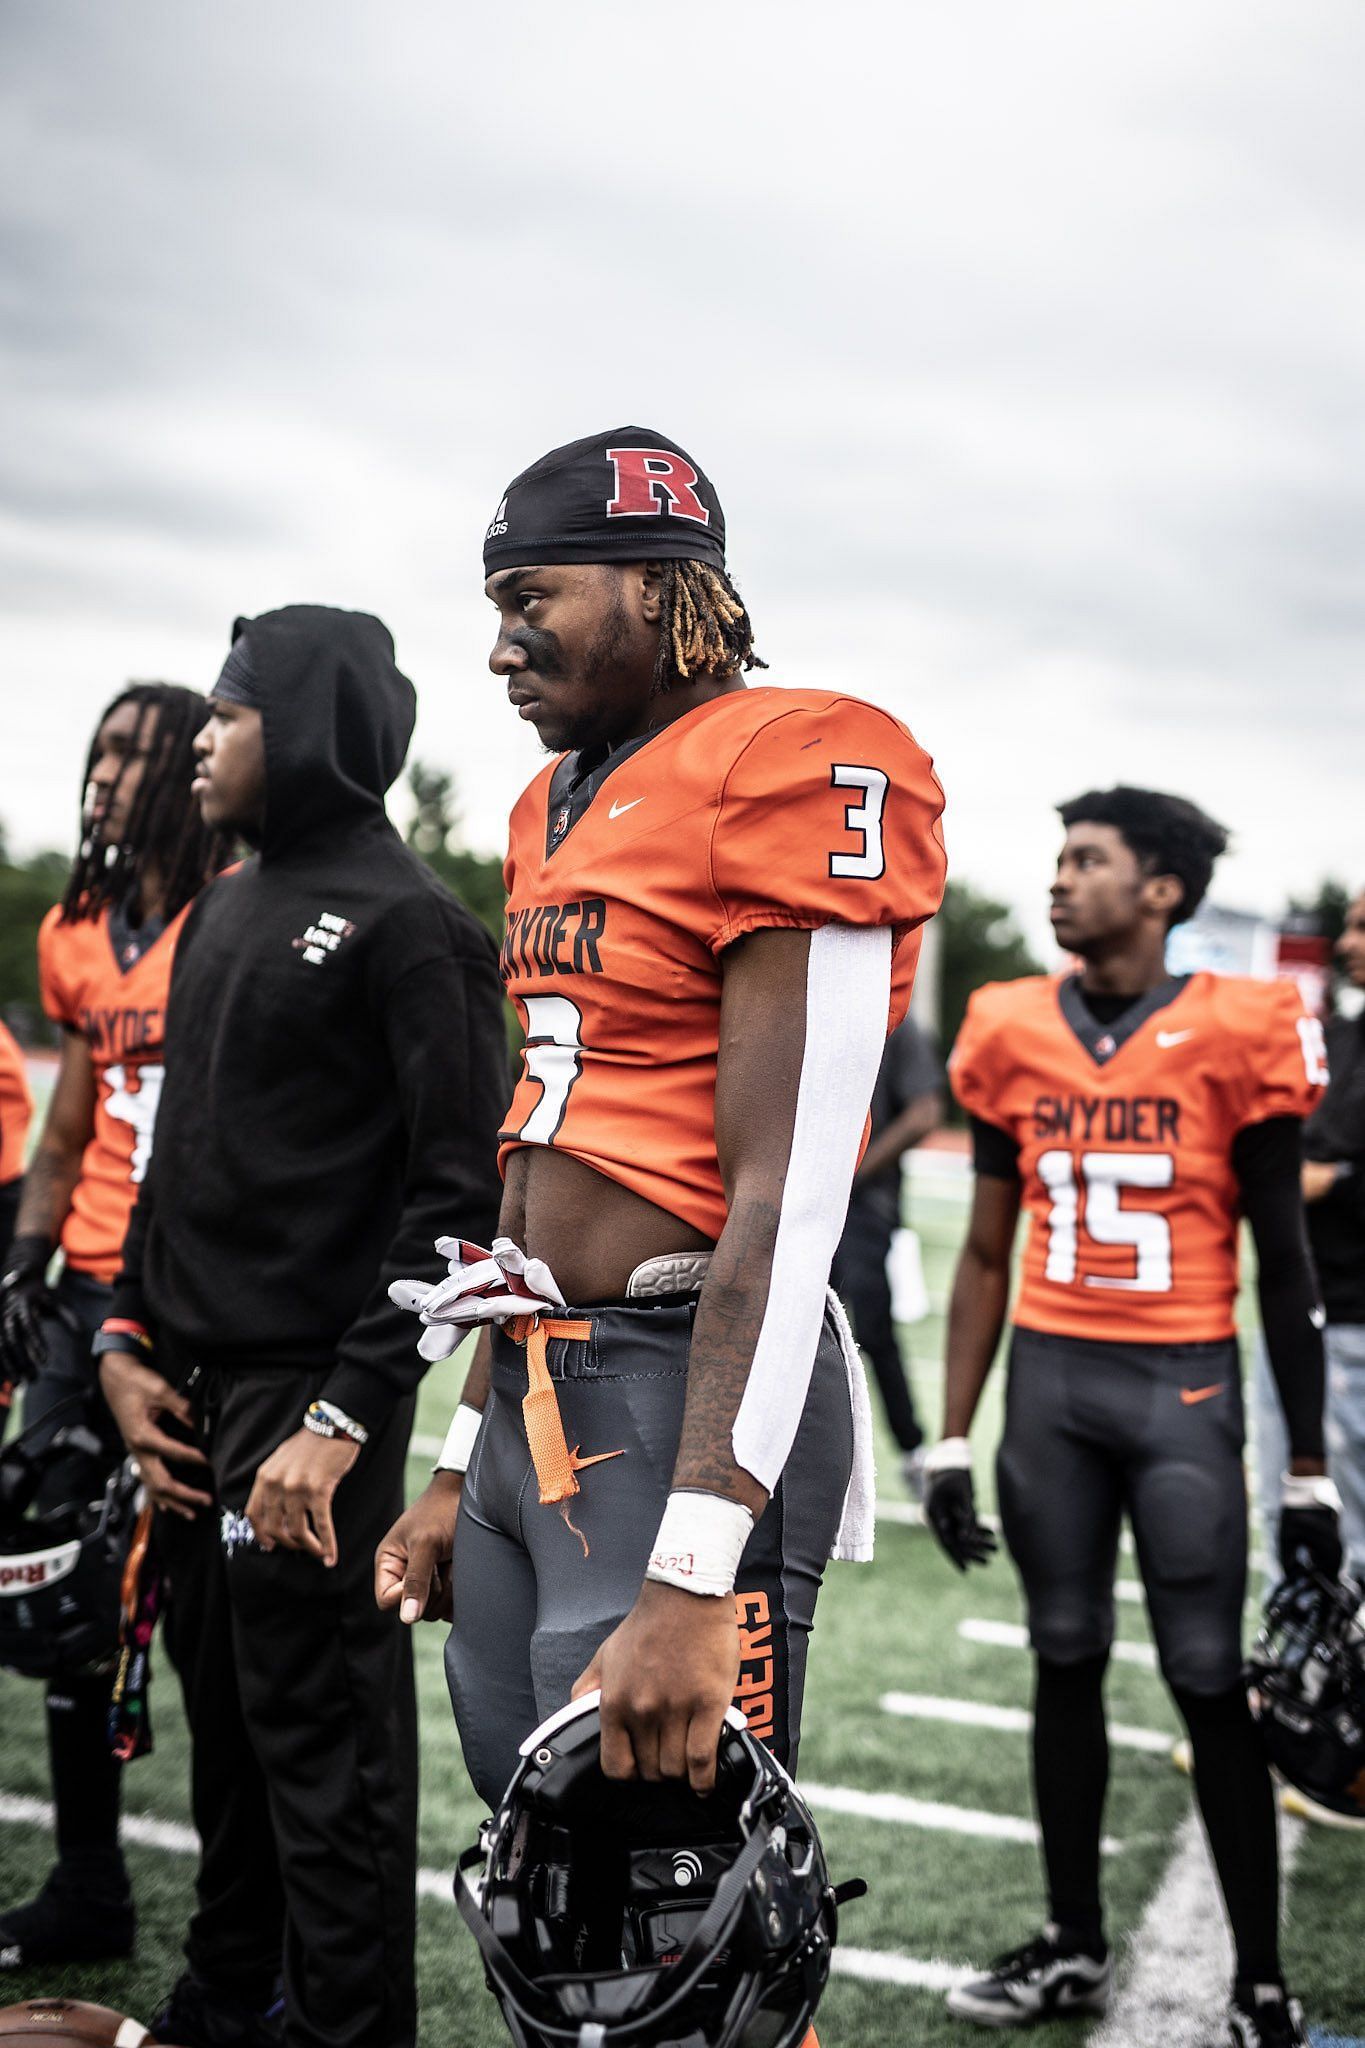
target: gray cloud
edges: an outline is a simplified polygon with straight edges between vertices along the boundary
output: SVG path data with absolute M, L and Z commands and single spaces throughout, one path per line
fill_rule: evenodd
M 685 19 L 611 0 L 472 17 L 430 1 L 380 13 L 353 0 L 195 10 L 141 0 L 107 11 L 51 0 L 0 24 L 0 370 L 13 407 L 0 487 L 6 690 L 12 699 L 0 810 L 20 844 L 62 836 L 88 720 L 127 670 L 212 680 L 231 616 L 295 597 L 325 597 L 383 611 L 422 690 L 419 746 L 457 767 L 470 836 L 490 847 L 535 756 L 488 677 L 477 537 L 506 479 L 544 446 L 612 420 L 657 422 L 696 449 L 726 496 L 734 561 L 778 680 L 861 690 L 906 715 L 942 760 L 955 862 L 1034 917 L 1051 853 L 1053 800 L 1097 779 L 1157 780 L 1190 790 L 1240 828 L 1223 894 L 1271 908 L 1327 868 L 1365 876 L 1359 787 L 1365 460 L 1365 183 L 1357 99 L 1365 24 L 1351 6 L 1310 0 L 1288 21 L 1231 5 L 1110 10 L 1055 0 L 1024 9 L 691 3 Z

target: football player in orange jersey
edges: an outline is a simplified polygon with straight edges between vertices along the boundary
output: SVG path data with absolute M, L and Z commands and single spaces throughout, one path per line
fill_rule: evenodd
M 187 907 L 204 880 L 229 858 L 228 844 L 204 828 L 191 798 L 192 742 L 208 711 L 201 694 L 167 683 L 135 683 L 116 696 L 99 722 L 85 765 L 81 845 L 62 902 L 49 913 L 39 933 L 40 983 L 46 1012 L 61 1029 L 60 1065 L 38 1143 L 29 1166 L 0 1289 L 0 1378 L 24 1381 L 24 1427 L 53 1415 L 54 1427 L 83 1419 L 109 1444 L 111 1468 L 123 1451 L 99 1390 L 91 1344 L 108 1308 L 127 1221 L 149 1156 L 161 1077 L 162 1032 L 173 951 Z M 29 1904 L 0 1911 L 0 1970 L 128 1954 L 133 1943 L 133 1906 L 118 1838 L 120 1767 L 109 1754 L 109 1672 L 83 1671 L 57 1675 L 48 1684 L 47 1704 L 59 1861 L 43 1891 Z M 49 1288 L 46 1273 L 58 1243 L 64 1256 L 61 1277 Z
M 4 1260 L 10 1244 L 22 1186 L 22 1173 L 33 1104 L 22 1051 L 4 1023 L 0 1020 L 0 1261 Z
M 530 1729 L 571 1697 L 601 1687 L 602 1765 L 609 1776 L 712 1783 L 721 1719 L 733 1699 L 781 1758 L 795 1762 L 808 1635 L 826 1558 L 869 1550 L 866 1385 L 827 1285 L 885 1036 L 906 1010 L 922 926 L 942 892 L 941 793 L 927 759 L 894 717 L 839 692 L 745 686 L 756 660 L 748 615 L 724 569 L 724 521 L 714 489 L 683 450 L 651 430 L 629 427 L 558 448 L 512 483 L 485 537 L 486 590 L 500 621 L 490 665 L 554 759 L 531 783 L 511 815 L 504 978 L 527 1033 L 523 1069 L 501 1136 L 505 1191 L 496 1259 L 455 1244 L 446 1287 L 401 1296 L 424 1315 L 431 1356 L 488 1318 L 434 1483 L 379 1547 L 376 1594 L 407 1620 L 452 1609 L 448 1670 L 465 1758 L 479 1792 L 496 1803 Z
M 973 996 L 949 1066 L 953 1087 L 972 1122 L 976 1175 L 971 1216 L 949 1307 L 944 1439 L 928 1457 L 927 1518 L 958 1567 L 983 1560 L 995 1541 L 976 1519 L 967 1436 L 1004 1324 L 1019 1209 L 1029 1213 L 997 1473 L 1004 1535 L 1024 1586 L 1036 1672 L 1033 1767 L 1051 1911 L 1045 1931 L 948 1996 L 952 2013 L 995 2027 L 1105 2009 L 1114 1975 L 1100 1910 L 1099 1862 L 1108 1755 L 1101 1687 L 1114 1629 L 1113 1587 L 1121 1517 L 1130 1518 L 1161 1668 L 1190 1733 L 1196 1791 L 1232 1928 L 1237 1958 L 1229 2025 L 1238 2048 L 1304 2041 L 1298 2006 L 1286 1997 L 1278 1952 L 1278 1876 L 1273 1791 L 1242 1681 L 1241 1625 L 1247 1562 L 1241 1373 L 1234 1330 L 1239 1215 L 1248 1217 L 1256 1247 L 1261 1314 L 1291 1439 L 1280 1543 L 1285 1571 L 1310 1565 L 1334 1578 L 1342 1562 L 1335 1490 L 1324 1474 L 1322 1341 L 1299 1192 L 1300 1128 L 1325 1079 L 1321 1030 L 1289 983 L 1167 972 L 1167 931 L 1198 907 L 1227 834 L 1186 800 L 1120 787 L 1061 805 L 1066 835 L 1051 893 L 1057 942 L 1082 962 L 1080 972 L 983 987 Z

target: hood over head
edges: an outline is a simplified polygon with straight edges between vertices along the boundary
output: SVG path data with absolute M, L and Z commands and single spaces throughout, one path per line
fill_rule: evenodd
M 396 665 L 392 636 L 377 616 L 325 606 L 293 605 L 233 623 L 233 649 L 222 673 L 222 695 L 261 709 L 266 763 L 266 815 L 261 851 L 265 859 L 329 826 L 367 815 L 384 816 L 384 797 L 403 767 L 415 720 L 415 688 Z

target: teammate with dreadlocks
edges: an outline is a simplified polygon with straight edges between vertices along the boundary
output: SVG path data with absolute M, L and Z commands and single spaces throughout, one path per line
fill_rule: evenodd
M 393 1291 L 425 1317 L 424 1355 L 441 1355 L 474 1320 L 509 1321 L 481 1340 L 434 1483 L 379 1547 L 376 1595 L 405 1621 L 452 1610 L 448 1671 L 466 1764 L 482 1797 L 498 1801 L 527 1732 L 576 1693 L 601 1687 L 602 1764 L 609 1776 L 713 1783 L 721 1722 L 732 1698 L 781 1759 L 795 1765 L 809 1631 L 826 1560 L 869 1555 L 870 1435 L 863 1372 L 827 1285 L 886 1033 L 906 1012 L 923 923 L 942 895 L 941 793 L 926 757 L 894 717 L 842 692 L 746 687 L 742 672 L 760 666 L 747 613 L 725 571 L 723 515 L 714 489 L 683 450 L 649 430 L 626 428 L 559 448 L 513 482 L 484 540 L 485 589 L 499 616 L 490 667 L 555 759 L 530 783 L 511 815 L 504 979 L 526 1031 L 525 1065 L 502 1128 L 503 1201 L 496 1263 L 460 1245 L 448 1283 Z
M 162 1027 L 174 947 L 189 904 L 205 879 L 228 861 L 229 843 L 203 826 L 191 797 L 192 743 L 207 714 L 205 698 L 177 685 L 147 682 L 125 688 L 101 717 L 85 766 L 81 843 L 62 901 L 47 915 L 39 935 L 39 971 L 45 1009 L 61 1029 L 60 1066 L 41 1136 L 29 1168 L 0 1287 L 0 1379 L 23 1381 L 26 1428 L 60 1407 L 63 1424 L 81 1415 L 110 1445 L 111 1466 L 122 1448 L 99 1392 L 91 1344 L 108 1308 L 128 1217 L 149 1158 L 162 1075 Z M 58 1863 L 42 1892 L 30 1903 L 0 1914 L 0 1970 L 126 1955 L 133 1945 L 134 1911 L 118 1838 L 119 1772 L 107 1739 L 110 1673 L 80 1671 L 52 1679 L 47 1694 L 49 1744 L 57 1817 Z M 50 1288 L 46 1272 L 59 1240 L 63 1255 L 62 1277 Z

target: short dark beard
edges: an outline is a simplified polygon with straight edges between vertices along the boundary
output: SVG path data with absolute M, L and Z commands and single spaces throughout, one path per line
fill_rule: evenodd
M 614 667 L 629 639 L 630 622 L 618 582 L 613 579 L 610 606 L 583 657 L 582 674 L 587 684 L 595 684 Z M 556 744 L 545 743 L 547 753 L 576 752 L 592 746 L 610 748 L 613 743 L 609 736 L 604 736 L 589 714 L 582 719 L 566 726 Z M 537 634 L 542 651 L 550 654 L 554 666 L 546 667 L 533 656 L 537 669 L 544 674 L 563 674 L 563 662 L 553 635 Z M 525 644 L 527 629 L 515 636 Z

